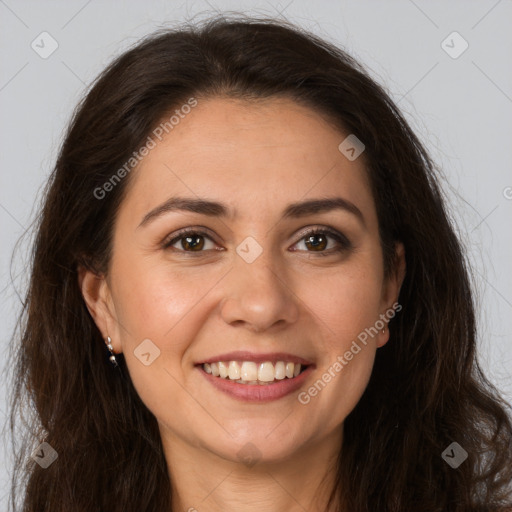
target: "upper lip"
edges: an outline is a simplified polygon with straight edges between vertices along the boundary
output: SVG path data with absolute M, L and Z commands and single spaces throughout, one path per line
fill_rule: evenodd
M 296 355 L 281 352 L 263 353 L 255 353 L 247 351 L 232 351 L 234 352 L 225 353 L 213 356 L 203 360 L 197 364 L 211 363 L 229 361 L 251 361 L 257 363 L 270 362 L 275 363 L 279 361 L 299 363 L 305 366 L 313 364 L 312 362 Z

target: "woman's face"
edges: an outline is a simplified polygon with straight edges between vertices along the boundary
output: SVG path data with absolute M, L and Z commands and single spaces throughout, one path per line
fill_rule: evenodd
M 131 378 L 140 397 L 158 421 L 164 442 L 203 449 L 229 460 L 256 458 L 277 461 L 340 437 L 343 421 L 359 400 L 369 380 L 376 350 L 388 340 L 388 328 L 382 333 L 382 317 L 397 299 L 401 277 L 385 279 L 376 212 L 362 156 L 351 161 L 337 147 L 350 133 L 340 133 L 315 112 L 284 98 L 253 102 L 217 98 L 202 100 L 160 140 L 132 173 L 127 194 L 119 210 L 113 238 L 113 251 L 107 279 L 98 279 L 86 272 L 82 285 L 88 306 L 104 336 L 110 335 L 116 352 L 123 352 Z M 225 362 L 228 377 L 213 376 L 217 365 L 203 366 L 204 362 Z M 336 200 L 336 208 L 306 207 L 312 200 Z M 308 365 L 297 378 L 286 375 L 299 360 Z M 199 201 L 216 203 L 209 207 Z M 189 234 L 177 233 L 187 227 Z M 242 378 L 252 384 L 236 382 Z

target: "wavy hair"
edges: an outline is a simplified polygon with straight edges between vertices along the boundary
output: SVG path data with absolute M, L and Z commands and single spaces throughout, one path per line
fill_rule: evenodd
M 341 48 L 289 23 L 270 19 L 231 16 L 156 31 L 119 56 L 100 74 L 75 110 L 44 193 L 44 199 L 35 228 L 29 283 L 13 341 L 14 374 L 10 428 L 18 440 L 10 503 L 24 512 L 131 512 L 172 510 L 171 486 L 156 420 L 140 399 L 130 379 L 122 354 L 118 354 L 119 370 L 111 369 L 104 341 L 86 307 L 78 283 L 77 271 L 81 265 L 99 274 L 108 273 L 114 221 L 131 175 L 127 175 L 101 200 L 94 195 L 143 143 L 162 117 L 191 98 L 230 97 L 251 100 L 281 96 L 291 98 L 330 120 L 342 133 L 353 133 L 366 145 L 365 158 L 377 212 L 386 272 L 394 272 L 394 242 L 404 243 L 408 269 L 400 293 L 401 314 L 392 320 L 390 341 L 377 352 L 371 379 L 359 403 L 345 420 L 343 445 L 336 468 L 336 485 L 329 504 L 352 512 L 488 512 L 512 506 L 512 424 L 510 408 L 483 374 L 476 358 L 475 309 L 468 264 L 445 206 L 437 170 L 427 152 L 387 93 L 370 77 L 367 71 Z M 58 460 L 44 470 L 28 456 L 43 439 L 58 452 Z M 469 453 L 466 461 L 453 470 L 440 455 L 455 440 Z M 16 427 L 21 421 L 23 436 Z

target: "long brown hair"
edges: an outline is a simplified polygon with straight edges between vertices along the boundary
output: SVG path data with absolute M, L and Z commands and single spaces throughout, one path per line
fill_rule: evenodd
M 111 369 L 104 341 L 87 310 L 78 285 L 77 270 L 82 265 L 100 274 L 108 271 L 114 220 L 130 177 L 129 173 L 100 199 L 95 194 L 143 143 L 163 116 L 191 98 L 222 96 L 251 99 L 286 95 L 332 120 L 343 132 L 355 134 L 365 145 L 365 157 L 377 211 L 386 272 L 394 272 L 393 248 L 396 241 L 404 243 L 408 270 L 398 299 L 403 308 L 391 324 L 391 340 L 378 351 L 367 391 L 345 421 L 343 446 L 336 472 L 337 484 L 330 501 L 351 512 L 427 512 L 491 511 L 511 504 L 512 458 L 512 425 L 510 409 L 482 373 L 476 359 L 474 306 L 466 260 L 446 212 L 434 163 L 393 102 L 360 65 L 342 49 L 286 22 L 233 16 L 156 32 L 120 56 L 100 75 L 76 109 L 45 191 L 32 254 L 30 281 L 13 344 L 15 372 L 11 418 L 12 435 L 20 440 L 10 503 L 24 512 L 130 512 L 171 510 L 171 489 L 156 420 L 139 398 L 130 379 L 123 356 L 118 354 L 120 369 Z M 58 452 L 58 459 L 44 470 L 29 457 L 32 449 L 44 440 Z M 455 470 L 440 455 L 454 441 L 468 453 L 468 458 Z M 21 422 L 26 434 L 21 437 L 16 426 Z

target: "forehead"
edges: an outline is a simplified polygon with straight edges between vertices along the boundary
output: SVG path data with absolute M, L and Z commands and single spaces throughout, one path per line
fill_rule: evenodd
M 125 201 L 132 215 L 139 215 L 171 196 L 196 196 L 228 203 L 238 218 L 245 217 L 264 216 L 290 203 L 310 197 L 332 197 L 342 195 L 359 204 L 361 209 L 374 209 L 363 157 L 350 161 L 337 148 L 348 134 L 340 131 L 314 110 L 285 98 L 276 98 L 254 101 L 220 98 L 198 99 L 198 103 L 159 139 L 153 136 L 154 146 L 132 173 Z M 164 122 L 169 119 L 170 115 L 163 118 Z

